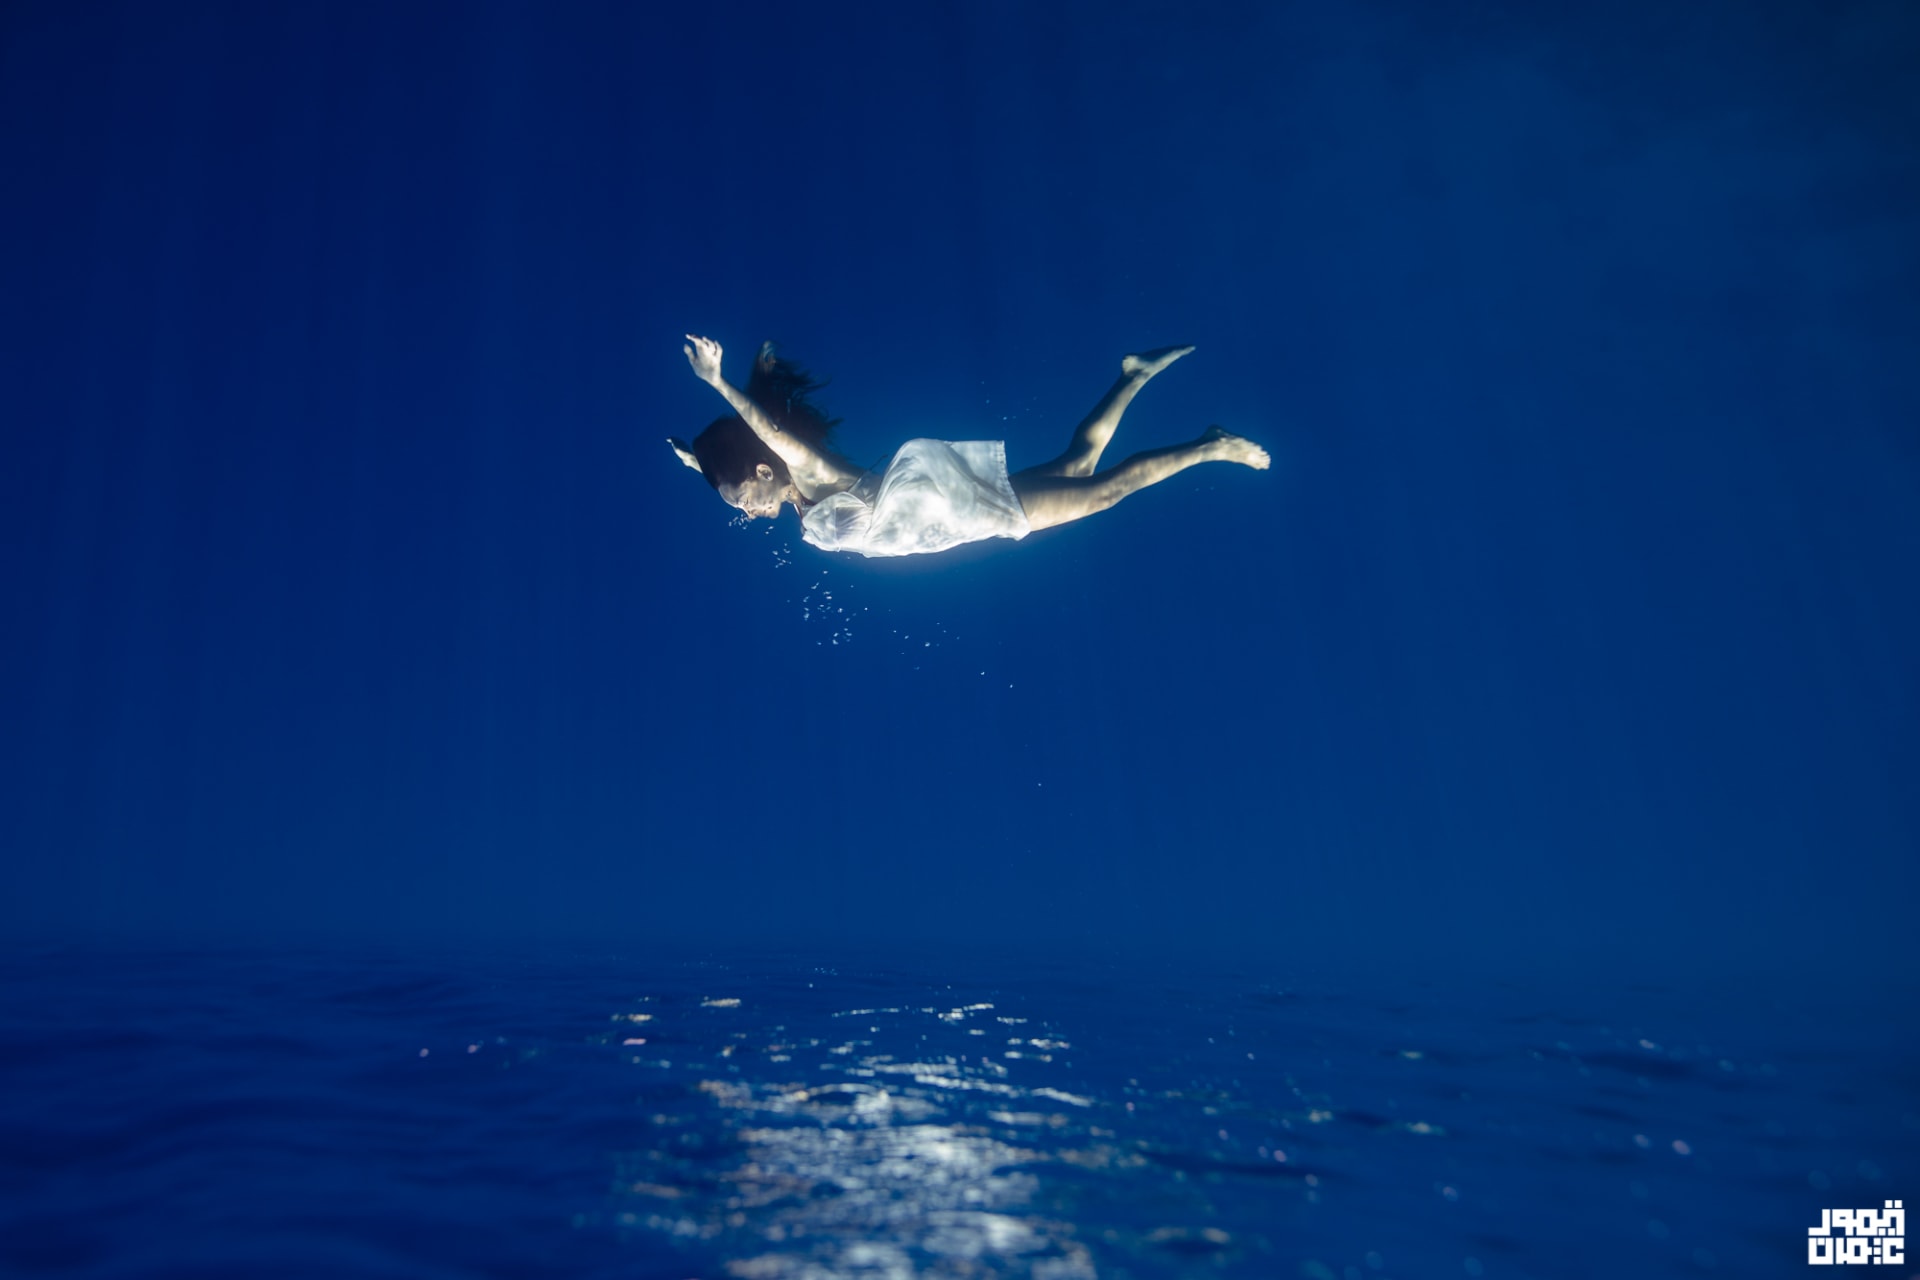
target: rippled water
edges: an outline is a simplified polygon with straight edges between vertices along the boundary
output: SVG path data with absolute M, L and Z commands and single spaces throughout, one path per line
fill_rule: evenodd
M 42 953 L 0 962 L 0 1269 L 9 1274 L 760 1277 L 1571 1276 L 1799 1274 L 1821 1208 L 1867 1206 L 1915 1191 L 1919 1056 L 1901 1010 L 1744 994 L 1388 979 L 1312 982 L 1263 973 L 1133 975 L 1100 965 L 827 966 L 788 956 L 717 962 L 581 954 L 509 961 L 418 957 Z

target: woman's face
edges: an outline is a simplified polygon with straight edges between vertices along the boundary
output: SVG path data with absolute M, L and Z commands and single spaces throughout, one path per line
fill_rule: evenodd
M 778 516 L 782 504 L 788 500 L 787 485 L 779 480 L 769 466 L 763 463 L 758 465 L 754 475 L 737 484 L 722 484 L 718 489 L 723 499 L 752 518 L 773 518 Z

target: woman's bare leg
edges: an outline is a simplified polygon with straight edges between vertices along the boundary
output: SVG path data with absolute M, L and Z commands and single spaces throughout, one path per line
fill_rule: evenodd
M 1076 429 L 1066 451 L 1055 460 L 1030 469 L 1029 474 L 1052 477 L 1091 477 L 1125 410 L 1139 390 L 1154 376 L 1178 359 L 1195 350 L 1190 346 L 1178 346 L 1123 357 L 1121 376 Z
M 1166 479 L 1196 464 L 1211 461 L 1230 461 L 1264 471 L 1271 463 L 1264 448 L 1215 426 L 1191 443 L 1136 454 L 1106 471 L 1092 476 L 1060 476 L 1043 474 L 1039 468 L 1011 476 L 1012 487 L 1019 498 L 1032 528 L 1038 530 L 1068 523 L 1109 508 L 1128 495 Z

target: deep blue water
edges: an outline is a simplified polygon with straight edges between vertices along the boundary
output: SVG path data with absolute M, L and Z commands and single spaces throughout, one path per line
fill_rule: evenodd
M 0 984 L 0 1272 L 25 1276 L 563 1276 L 1510 1277 L 1798 1274 L 1821 1208 L 1876 1205 L 1916 1186 L 1916 1036 L 1890 1009 L 1798 990 L 1307 975 L 1040 959 L 905 968 L 774 955 L 703 958 L 585 953 L 515 956 L 47 952 L 7 958 Z
M 1612 5 L 984 0 L 949 5 L 7 0 L 0 7 L 0 1271 L 21 1275 L 1280 1276 L 1796 1275 L 1818 1214 L 1915 1190 L 1914 906 L 1920 883 L 1920 6 L 1909 0 L 1622 0 Z M 681 355 L 690 330 L 723 342 L 734 379 L 764 339 L 823 376 L 840 448 L 865 465 L 914 436 L 1004 440 L 1016 468 L 1053 458 L 1133 350 L 1197 346 L 1129 409 L 1108 458 L 1177 443 L 1218 422 L 1272 450 L 1272 471 L 1196 468 L 1081 524 L 901 562 L 829 559 L 782 522 L 747 528 L 668 450 L 723 409 Z

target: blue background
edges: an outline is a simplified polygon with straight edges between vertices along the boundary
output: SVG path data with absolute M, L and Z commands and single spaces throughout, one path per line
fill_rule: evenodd
M 1590 17 L 1383 2 L 1360 5 L 565 6 L 8 4 L 0 15 L 0 556 L 0 934 L 17 940 L 570 939 L 871 945 L 913 955 L 961 944 L 1478 965 L 1863 977 L 1905 967 L 1920 840 L 1920 109 L 1911 5 L 1627 4 Z M 829 560 L 784 523 L 744 528 L 665 448 L 723 410 L 680 355 L 683 332 L 719 338 L 736 382 L 763 337 L 827 376 L 845 450 L 868 463 L 908 436 L 1006 437 L 1016 468 L 1054 455 L 1130 349 L 1199 344 L 1135 403 L 1112 457 L 1224 423 L 1273 449 L 1274 470 L 1197 469 L 1088 523 L 927 561 Z

